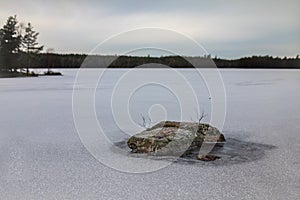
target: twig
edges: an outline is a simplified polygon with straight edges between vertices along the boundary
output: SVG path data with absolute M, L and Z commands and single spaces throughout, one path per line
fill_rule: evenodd
M 146 119 L 145 115 L 144 117 L 143 114 L 140 114 L 142 121 L 142 123 L 139 123 L 139 125 L 145 128 L 149 128 L 151 125 L 152 120 L 151 119 L 148 115 Z
M 197 110 L 197 118 L 196 118 L 199 125 L 200 125 L 201 122 L 203 118 L 207 116 L 207 114 L 205 114 L 205 113 L 202 109 L 201 116 Z M 197 121 L 193 120 L 192 116 L 191 119 L 191 120 L 195 122 Z

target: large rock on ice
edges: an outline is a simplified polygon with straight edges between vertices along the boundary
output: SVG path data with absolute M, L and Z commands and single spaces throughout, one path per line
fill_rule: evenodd
M 225 142 L 225 139 L 218 129 L 207 124 L 191 122 L 181 122 L 163 121 L 150 128 L 149 128 L 142 132 L 132 136 L 127 143 L 134 153 L 150 153 L 156 155 L 172 155 L 179 156 L 183 154 L 192 148 L 199 147 L 204 143 L 212 143 L 221 144 Z

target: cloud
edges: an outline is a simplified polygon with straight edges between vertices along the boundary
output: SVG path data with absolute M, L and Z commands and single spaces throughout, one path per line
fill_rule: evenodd
M 86 2 L 77 0 L 73 1 L 39 1 L 35 0 L 23 1 L 13 0 L 1 3 L 0 12 L 0 23 L 3 24 L 8 16 L 17 14 L 19 21 L 30 21 L 40 34 L 39 41 L 47 47 L 51 47 L 60 52 L 88 52 L 98 43 L 115 34 L 137 28 L 148 27 L 156 27 L 174 30 L 187 35 L 193 38 L 200 43 L 209 51 L 220 56 L 233 57 L 248 54 L 248 55 L 265 53 L 283 56 L 288 55 L 294 56 L 300 52 L 300 29 L 299 25 L 300 15 L 298 11 L 299 4 L 296 0 L 262 1 L 239 1 L 235 0 L 227 1 L 216 0 L 206 1 L 139 1 L 135 0 L 123 1 L 90 1 Z M 130 45 L 126 40 L 118 45 Z M 148 39 L 144 37 L 139 39 Z

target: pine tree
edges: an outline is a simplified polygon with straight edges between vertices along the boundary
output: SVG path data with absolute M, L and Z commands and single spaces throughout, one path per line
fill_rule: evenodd
M 16 16 L 17 15 L 13 16 L 10 16 L 7 21 L 5 25 L 0 30 L 0 58 L 2 69 L 3 70 L 7 71 L 13 69 L 14 61 L 16 60 L 16 56 L 19 50 L 21 43 L 21 35 L 18 34 L 17 30 L 17 26 L 18 22 Z
M 25 34 L 22 39 L 22 44 L 26 53 L 27 53 L 27 74 L 29 71 L 30 61 L 32 57 L 36 54 L 38 54 L 42 49 L 43 51 L 43 46 L 38 46 L 37 38 L 39 34 L 39 33 L 33 30 L 33 25 L 32 27 L 31 23 L 28 23 L 26 28 L 25 29 Z

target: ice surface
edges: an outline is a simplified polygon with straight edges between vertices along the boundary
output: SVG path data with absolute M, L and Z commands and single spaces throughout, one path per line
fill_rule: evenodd
M 259 144 L 273 147 L 268 149 L 256 145 L 260 153 L 258 159 L 251 159 L 247 162 L 237 162 L 229 165 L 181 163 L 177 162 L 158 171 L 142 174 L 133 174 L 120 172 L 103 165 L 90 155 L 81 142 L 74 126 L 72 110 L 72 93 L 76 70 L 63 70 L 64 77 L 48 77 L 0 79 L 0 128 L 0 199 L 299 199 L 300 193 L 300 161 L 300 71 L 294 70 L 220 70 L 225 84 L 227 99 L 227 114 L 223 132 L 230 141 L 242 141 L 246 144 Z M 109 95 L 117 81 L 126 70 L 119 69 L 108 72 L 100 83 L 96 93 L 96 111 L 99 121 L 109 135 L 112 142 L 118 142 L 129 135 L 122 133 L 114 123 L 109 104 Z M 178 103 L 172 95 L 156 86 L 149 86 L 134 94 L 130 102 L 130 112 L 134 121 L 139 122 L 141 112 L 145 114 L 152 104 L 161 103 L 167 107 L 169 119 L 178 119 Z M 204 84 L 194 71 L 181 69 L 180 72 L 189 80 L 196 91 L 200 102 L 200 108 L 209 114 L 211 108 L 209 94 Z M 241 144 L 241 154 L 246 151 L 243 147 L 247 148 Z M 89 90 L 83 84 L 81 90 Z M 171 83 L 176 85 L 176 80 Z M 190 115 L 195 118 L 195 114 Z

